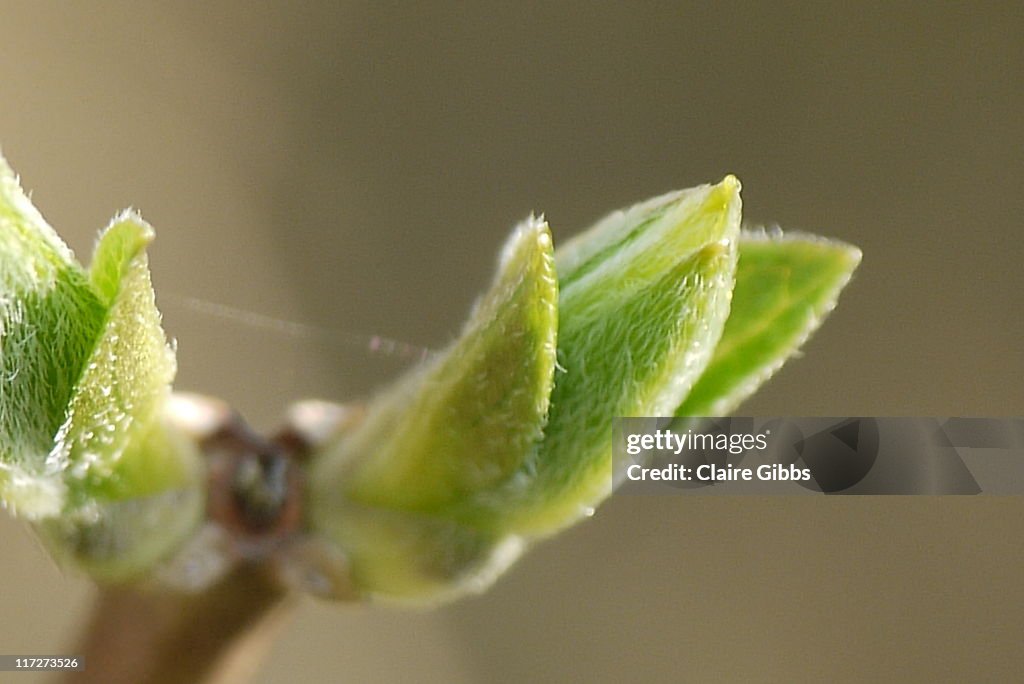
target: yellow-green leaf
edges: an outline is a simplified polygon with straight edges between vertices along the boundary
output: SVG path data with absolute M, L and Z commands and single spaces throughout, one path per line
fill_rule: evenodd
M 89 283 L 88 276 L 65 245 L 24 194 L 7 162 L 0 156 L 0 501 L 17 515 L 32 519 L 57 514 L 65 504 L 66 491 L 60 466 L 49 457 L 76 383 L 85 367 L 105 318 L 105 308 Z
M 113 221 L 98 241 L 91 270 L 85 271 L 28 200 L 7 164 L 0 158 L 0 499 L 14 514 L 33 521 L 56 555 L 74 560 L 98 577 L 119 578 L 144 570 L 179 543 L 198 522 L 203 502 L 203 477 L 196 444 L 165 422 L 164 410 L 176 364 L 160 324 L 144 249 L 153 237 L 153 230 L 135 214 L 125 213 Z
M 614 417 L 666 414 L 676 407 L 702 373 L 719 338 L 728 313 L 735 267 L 741 210 L 739 181 L 730 176 L 715 186 L 703 186 L 661 197 L 609 217 L 556 253 L 560 284 L 559 364 L 549 421 L 542 441 L 527 463 L 505 486 L 482 502 L 488 508 L 481 516 L 482 523 L 504 531 L 529 536 L 548 535 L 578 520 L 611 493 L 616 474 L 612 472 L 611 429 Z
M 675 414 L 685 416 L 721 416 L 729 413 L 775 373 L 803 344 L 835 306 L 839 294 L 860 262 L 861 254 L 857 248 L 840 242 L 798 234 L 770 236 L 763 232 L 744 232 L 740 241 L 740 253 L 731 312 L 721 339 L 706 370 Z
M 531 219 L 518 228 L 505 247 L 494 284 L 475 308 L 459 339 L 445 352 L 410 375 L 369 405 L 365 421 L 319 454 L 311 470 L 310 518 L 313 526 L 338 545 L 349 561 L 355 588 L 364 594 L 407 599 L 430 598 L 476 586 L 518 546 L 502 535 L 470 527 L 455 519 L 451 512 L 509 479 L 533 451 L 547 417 L 555 363 L 557 285 L 550 232 L 545 222 Z

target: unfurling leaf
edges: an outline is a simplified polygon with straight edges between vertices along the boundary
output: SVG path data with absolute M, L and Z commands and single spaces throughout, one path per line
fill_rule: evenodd
M 547 415 L 555 362 L 557 291 L 550 234 L 545 223 L 530 219 L 514 233 L 502 257 L 497 279 L 473 312 L 457 344 L 372 405 L 368 420 L 343 445 L 345 468 L 343 485 L 349 498 L 362 503 L 400 509 L 435 510 L 501 482 L 519 468 L 539 438 Z M 315 481 L 326 479 L 326 473 L 319 471 Z
M 59 514 L 68 496 L 60 469 L 48 458 L 78 379 L 86 365 L 104 320 L 105 308 L 72 254 L 25 196 L 9 166 L 0 157 L 0 499 L 14 514 L 32 519 Z
M 372 403 L 365 422 L 321 455 L 312 472 L 312 520 L 346 551 L 359 587 L 374 593 L 411 595 L 454 583 L 471 568 L 490 563 L 500 536 L 459 524 L 449 513 L 502 483 L 519 470 L 541 436 L 548 411 L 555 361 L 557 283 L 555 278 L 551 237 L 546 223 L 532 219 L 519 226 L 505 247 L 494 284 L 473 311 L 457 343 Z
M 142 575 L 182 546 L 206 554 L 203 534 L 194 535 L 203 519 L 206 477 L 213 483 L 207 529 L 223 542 L 223 568 L 241 558 L 270 561 L 296 585 L 335 599 L 367 596 L 425 603 L 485 589 L 526 547 L 590 514 L 623 476 L 612 468 L 612 422 L 619 416 L 722 415 L 732 410 L 787 360 L 824 319 L 859 261 L 858 249 L 809 237 L 741 233 L 740 183 L 734 178 L 658 197 L 609 216 L 556 250 L 546 222 L 530 218 L 513 233 L 502 254 L 495 280 L 452 345 L 414 369 L 360 411 L 310 401 L 279 442 L 255 439 L 235 424 L 227 407 L 192 412 L 210 402 L 168 402 L 176 364 L 160 324 L 144 252 L 154 233 L 136 214 L 123 213 L 101 234 L 90 270 L 83 269 L 26 198 L 5 163 L 0 162 L 0 501 L 17 515 L 32 521 L 57 556 L 72 560 L 98 578 L 121 580 Z M 206 470 L 197 443 L 215 434 L 233 446 Z M 188 551 L 174 557 L 188 564 Z
M 558 362 L 553 386 L 556 287 L 546 227 L 540 239 L 524 240 L 521 227 L 505 253 L 522 253 L 521 266 L 506 256 L 491 292 L 473 315 L 462 337 L 440 360 L 410 376 L 369 406 L 365 423 L 319 454 L 312 473 L 312 521 L 350 558 L 356 590 L 383 597 L 431 600 L 486 586 L 530 541 L 572 523 L 612 491 L 610 428 L 615 416 L 652 414 L 674 410 L 706 365 L 727 317 L 735 267 L 740 215 L 739 184 L 731 176 L 720 184 L 674 193 L 612 216 L 555 254 L 558 273 Z
M 612 491 L 611 425 L 614 417 L 669 414 L 684 398 L 707 364 L 727 317 L 735 267 L 741 208 L 738 180 L 730 176 L 720 183 L 671 194 L 611 216 L 555 254 L 560 284 L 559 364 L 550 417 L 543 440 L 524 469 L 489 501 L 493 524 L 505 531 L 532 536 L 547 535 L 585 516 Z
M 724 416 L 731 412 L 784 364 L 817 328 L 835 305 L 839 294 L 860 262 L 860 249 L 843 243 L 799 234 L 771 236 L 763 232 L 744 232 L 740 241 L 740 253 L 731 312 L 721 339 L 705 372 L 675 414 L 682 416 Z
M 5 162 L 0 167 L 0 262 L 3 266 L 0 306 L 0 367 L 4 376 L 0 397 L 0 496 L 13 513 L 37 522 L 40 532 L 58 555 L 74 559 L 97 576 L 119 578 L 146 568 L 197 524 L 202 505 L 201 476 L 196 447 L 164 423 L 163 411 L 175 370 L 174 357 L 165 340 L 154 300 L 144 248 L 152 239 L 154 231 L 137 216 L 128 212 L 115 219 L 99 239 L 92 267 L 87 273 L 28 201 Z

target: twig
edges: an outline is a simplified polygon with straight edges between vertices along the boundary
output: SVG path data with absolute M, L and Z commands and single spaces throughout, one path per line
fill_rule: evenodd
M 81 644 L 75 652 L 83 656 L 86 670 L 69 674 L 65 681 L 77 684 L 108 683 L 168 684 L 188 683 L 224 684 L 247 681 L 254 672 L 285 621 L 291 601 L 283 588 L 265 569 L 253 564 L 243 564 L 214 586 L 199 594 L 184 594 L 142 587 L 103 587 Z
M 311 420 L 343 415 L 340 411 L 308 410 L 292 417 L 290 426 L 268 441 L 252 431 L 236 413 L 206 400 L 200 406 L 209 413 L 211 428 L 198 440 L 208 463 L 207 527 L 215 529 L 224 547 L 212 551 L 224 554 L 225 566 L 233 568 L 204 588 L 190 592 L 175 591 L 154 577 L 132 585 L 102 587 L 92 618 L 75 653 L 83 657 L 85 671 L 68 673 L 65 681 L 77 684 L 175 684 L 179 683 L 224 684 L 249 680 L 284 622 L 291 601 L 282 579 L 281 561 L 290 549 L 308 553 L 314 563 L 316 548 L 306 549 L 303 537 L 303 461 L 309 450 Z M 342 580 L 331 587 L 346 585 Z

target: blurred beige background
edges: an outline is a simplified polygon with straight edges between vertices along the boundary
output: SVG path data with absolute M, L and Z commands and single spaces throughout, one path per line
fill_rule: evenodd
M 179 340 L 179 386 L 229 398 L 257 424 L 270 429 L 290 400 L 313 396 L 343 399 L 363 396 L 402 367 L 332 336 L 302 341 L 201 315 L 173 297 L 199 297 L 332 330 L 380 334 L 435 348 L 449 340 L 491 273 L 497 249 L 515 220 L 543 210 L 562 240 L 609 210 L 658 193 L 736 173 L 743 181 L 746 218 L 835 236 L 862 246 L 865 262 L 834 316 L 810 344 L 745 410 L 761 415 L 1024 415 L 1024 275 L 1020 228 L 1024 207 L 1024 11 L 1018 3 L 904 4 L 894 8 L 815 3 L 664 4 L 534 3 L 505 4 L 253 3 L 240 2 L 7 2 L 0 4 L 0 144 L 42 210 L 84 259 L 97 229 L 123 206 L 136 205 L 159 230 L 150 260 L 169 331 Z M 258 681 L 429 681 L 1010 681 L 1020 678 L 1023 619 L 1021 499 L 633 498 L 614 499 L 592 520 L 534 551 L 487 595 L 427 614 L 304 603 Z M 0 652 L 65 652 L 89 604 L 90 586 L 53 568 L 22 525 L 0 519 Z

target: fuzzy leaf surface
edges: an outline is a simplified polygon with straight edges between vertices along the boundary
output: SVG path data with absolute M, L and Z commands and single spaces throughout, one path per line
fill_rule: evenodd
M 805 342 L 835 306 L 839 295 L 859 263 L 862 255 L 857 248 L 840 242 L 798 234 L 770 236 L 762 232 L 744 232 L 741 239 L 732 309 L 720 341 L 706 370 L 675 414 L 682 416 L 723 416 L 731 412 L 775 373 Z

